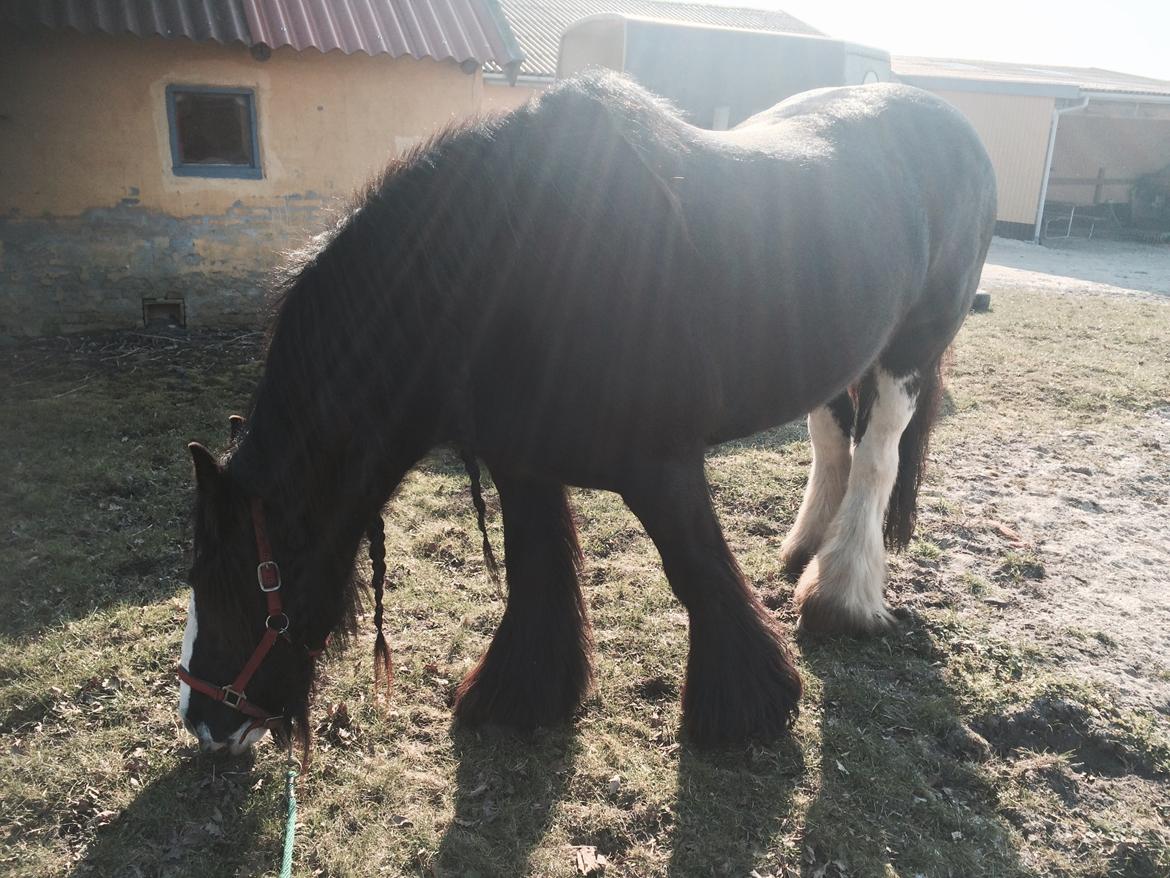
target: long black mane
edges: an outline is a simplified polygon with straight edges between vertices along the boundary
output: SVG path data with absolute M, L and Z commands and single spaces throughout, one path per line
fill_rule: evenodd
M 515 251 L 542 234 L 540 211 L 522 205 L 556 200 L 560 212 L 577 212 L 583 224 L 598 207 L 572 202 L 582 181 L 565 180 L 563 165 L 546 160 L 566 143 L 586 141 L 596 155 L 590 169 L 621 165 L 616 153 L 630 149 L 639 157 L 638 172 L 654 179 L 663 199 L 672 199 L 666 158 L 678 152 L 686 127 L 664 101 L 627 82 L 603 75 L 549 90 L 534 106 L 506 116 L 483 117 L 452 125 L 393 163 L 354 200 L 336 224 L 288 260 L 275 289 L 265 369 L 248 414 L 246 431 L 227 461 L 231 473 L 249 493 L 272 498 L 292 522 L 316 521 L 313 538 L 323 543 L 320 526 L 352 534 L 388 499 L 394 475 L 385 462 L 445 442 L 455 443 L 467 462 L 483 523 L 476 473 L 475 377 L 468 373 L 492 307 L 510 283 L 508 267 L 498 261 L 502 246 Z M 397 412 L 420 408 L 428 414 L 424 434 L 404 437 Z M 339 499 L 361 510 L 352 516 L 316 517 L 314 506 Z M 358 603 L 353 595 L 345 602 L 350 625 Z

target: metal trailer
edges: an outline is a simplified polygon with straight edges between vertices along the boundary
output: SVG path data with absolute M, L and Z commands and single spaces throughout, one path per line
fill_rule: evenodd
M 717 130 L 726 129 L 792 95 L 813 88 L 891 80 L 890 55 L 886 51 L 825 37 L 697 25 L 608 13 L 585 18 L 569 26 L 561 37 L 557 71 L 559 79 L 595 65 L 627 73 L 648 89 L 671 100 L 695 125 Z

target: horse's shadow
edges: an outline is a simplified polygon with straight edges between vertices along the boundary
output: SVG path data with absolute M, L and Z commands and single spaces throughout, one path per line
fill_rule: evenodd
M 954 684 L 942 676 L 946 661 L 922 619 L 910 617 L 885 638 L 805 640 L 802 645 L 809 708 L 820 702 L 819 728 L 803 722 L 793 737 L 774 746 L 719 753 L 698 753 L 684 743 L 678 751 L 675 800 L 643 828 L 648 836 L 670 853 L 664 872 L 671 877 L 801 873 L 807 876 L 906 874 L 1026 874 L 1005 818 L 997 810 L 993 782 L 979 763 L 980 738 L 966 738 Z M 459 874 L 471 863 L 480 875 L 528 875 L 552 871 L 534 853 L 550 831 L 560 802 L 580 795 L 574 784 L 580 731 L 571 727 L 540 733 L 524 748 L 516 748 L 514 739 L 494 731 L 454 733 L 458 760 L 455 817 L 442 839 L 436 863 L 440 875 Z M 610 852 L 588 825 L 575 828 L 621 871 L 622 851 Z
M 534 873 L 528 857 L 548 830 L 558 804 L 566 795 L 580 748 L 576 727 L 565 726 L 524 735 L 525 748 L 516 747 L 517 735 L 494 727 L 483 731 L 453 728 L 451 735 L 458 763 L 453 817 L 442 838 L 435 859 L 438 875 L 461 875 L 468 864 L 474 864 L 477 875 L 525 875 Z
M 880 874 L 887 863 L 901 874 L 1025 874 L 982 767 L 953 731 L 962 728 L 953 683 L 941 677 L 945 659 L 922 620 L 910 619 L 899 632 L 880 639 L 805 641 L 802 646 L 809 705 L 821 701 L 820 730 L 805 727 L 777 746 L 701 755 L 685 744 L 679 747 L 675 799 L 643 828 L 670 852 L 664 873 L 675 878 L 712 875 L 785 874 L 800 868 L 805 875 Z M 279 859 L 280 834 L 273 822 L 283 809 L 280 780 L 244 761 L 192 755 L 140 790 L 134 802 L 108 825 L 99 828 L 74 876 L 204 875 L 209 863 L 233 863 L 237 874 L 261 874 Z M 539 732 L 522 740 L 500 730 L 452 731 L 457 767 L 453 817 L 441 838 L 430 875 L 463 875 L 471 865 L 478 875 L 517 876 L 562 871 L 569 851 L 537 851 L 555 829 L 561 803 L 581 798 L 578 758 L 583 749 L 581 728 L 574 725 Z M 581 839 L 611 853 L 581 824 Z M 539 860 L 555 855 L 559 865 Z
M 437 875 L 461 875 L 470 863 L 476 874 L 497 876 L 544 875 L 553 865 L 532 860 L 532 853 L 549 832 L 559 803 L 570 794 L 580 748 L 579 729 L 567 727 L 538 733 L 529 739 L 531 746 L 520 750 L 511 734 L 491 729 L 480 734 L 456 730 L 453 735 L 458 762 L 454 816 L 441 841 L 435 862 Z M 657 818 L 659 830 L 673 839 L 668 875 L 748 874 L 758 859 L 759 846 L 744 843 L 744 839 L 765 839 L 780 829 L 791 808 L 792 793 L 803 772 L 803 760 L 798 746 L 791 740 L 773 749 L 756 749 L 716 755 L 699 755 L 683 744 L 679 752 L 677 796 L 673 805 Z M 602 829 L 579 826 L 581 839 L 598 845 L 598 853 L 606 853 Z M 571 858 L 571 851 L 557 852 L 558 857 Z
M 684 745 L 680 750 L 670 858 L 667 870 L 668 876 L 748 875 L 760 868 L 770 874 L 767 863 L 787 853 L 776 849 L 776 840 L 796 836 L 798 827 L 794 820 L 794 796 L 806 773 L 803 753 L 796 741 L 789 739 L 774 747 L 713 754 L 699 753 Z
M 182 756 L 178 764 L 141 789 L 132 803 L 107 825 L 98 825 L 94 837 L 70 875 L 121 878 L 155 875 L 173 878 L 214 874 L 218 864 L 231 863 L 236 874 L 259 875 L 279 861 L 281 837 L 262 824 L 262 815 L 278 814 L 283 808 L 283 789 L 266 773 L 255 768 L 250 756 L 231 759 L 192 754 Z
M 941 676 L 946 660 L 921 617 L 903 611 L 900 628 L 880 639 L 805 639 L 802 648 L 804 663 L 821 684 L 820 769 L 815 796 L 805 811 L 800 846 L 800 867 L 804 876 L 872 874 L 979 875 L 1030 875 L 1022 864 L 1009 829 L 996 808 L 997 794 L 980 761 L 989 755 L 985 742 L 963 724 L 952 682 Z

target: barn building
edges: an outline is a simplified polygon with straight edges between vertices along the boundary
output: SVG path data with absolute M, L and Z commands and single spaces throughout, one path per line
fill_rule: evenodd
M 662 23 L 752 31 L 764 34 L 786 34 L 822 37 L 827 36 L 811 25 L 783 11 L 731 7 L 665 0 L 499 0 L 501 8 L 524 55 L 514 77 L 490 63 L 485 66 L 485 108 L 511 109 L 554 82 L 558 74 L 558 62 L 562 37 L 574 25 L 595 17 L 636 20 L 652 20 Z M 607 66 L 618 68 L 619 64 L 611 63 Z
M 970 117 L 992 155 L 999 181 L 998 234 L 1033 240 L 1049 236 L 1124 233 L 1170 234 L 1170 83 L 1098 70 L 905 57 L 837 41 L 787 13 L 653 0 L 216 0 L 11 0 L 0 9 L 0 337 L 139 326 L 156 321 L 198 326 L 257 323 L 270 273 L 282 253 L 329 225 L 336 209 L 395 156 L 449 123 L 479 112 L 513 109 L 563 75 L 594 61 L 625 71 L 674 98 L 696 124 L 719 129 L 804 87 L 897 78 L 940 94 Z
M 821 36 L 702 25 L 608 13 L 589 17 L 568 27 L 562 37 L 557 70 L 558 79 L 598 65 L 625 73 L 673 104 L 693 125 L 723 131 L 795 94 L 815 88 L 891 80 L 890 56 L 886 51 Z
M 256 324 L 268 274 L 282 251 L 329 224 L 332 210 L 403 150 L 447 124 L 477 112 L 482 105 L 482 67 L 489 63 L 507 79 L 523 58 L 495 0 L 431 3 L 424 0 L 93 0 L 17 0 L 0 8 L 0 335 L 29 335 L 136 326 L 156 320 L 199 325 Z
M 883 51 L 832 40 L 810 25 L 782 12 L 636 0 L 499 0 L 525 56 L 513 83 L 505 82 L 503 72 L 486 67 L 485 104 L 505 109 L 518 105 L 562 75 L 596 64 L 627 72 L 650 87 L 673 98 L 697 125 L 724 128 L 747 115 L 730 100 L 711 101 L 709 93 L 736 93 L 755 110 L 764 94 L 778 100 L 803 87 L 895 79 L 935 92 L 963 111 L 979 132 L 993 160 L 999 183 L 998 235 L 1036 241 L 1049 237 L 1118 234 L 1161 241 L 1170 236 L 1170 83 L 1106 70 L 931 58 L 890 57 Z M 754 66 L 764 74 L 750 81 L 739 75 L 742 58 L 759 46 L 765 47 L 765 61 Z M 836 56 L 843 58 L 840 73 L 830 69 Z
M 1112 233 L 1159 236 L 1170 232 L 1170 178 L 1170 137 L 1170 83 L 1106 70 L 895 56 L 892 61 L 896 78 L 939 94 L 964 112 L 978 130 L 995 164 L 999 189 L 998 235 L 1037 241 L 1047 237 Z

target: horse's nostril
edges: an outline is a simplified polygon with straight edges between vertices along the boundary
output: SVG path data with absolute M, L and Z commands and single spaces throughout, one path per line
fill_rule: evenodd
M 193 729 L 193 732 L 199 740 L 200 748 L 203 752 L 214 752 L 223 749 L 226 745 L 225 743 L 216 741 L 205 723 L 201 723 Z

